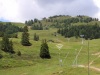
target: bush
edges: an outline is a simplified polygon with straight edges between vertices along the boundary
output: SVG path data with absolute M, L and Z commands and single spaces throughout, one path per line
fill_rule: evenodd
M 39 40 L 39 37 L 35 32 L 34 36 L 34 40 L 37 41 Z
M 3 57 L 0 53 L 0 59 Z
M 17 53 L 18 56 L 21 56 L 21 52 L 19 50 Z

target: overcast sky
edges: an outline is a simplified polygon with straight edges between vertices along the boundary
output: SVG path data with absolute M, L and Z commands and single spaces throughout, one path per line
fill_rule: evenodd
M 23 21 L 36 18 L 40 19 L 44 17 L 47 17 L 55 15 L 69 15 L 73 16 L 80 15 L 85 15 L 93 17 L 99 18 L 100 21 L 100 0 L 0 0 L 0 20 L 3 21 L 21 22 L 25 22 Z

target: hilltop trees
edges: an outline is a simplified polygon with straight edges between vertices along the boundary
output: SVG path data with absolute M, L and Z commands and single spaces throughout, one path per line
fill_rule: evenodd
M 35 18 L 34 20 L 30 19 L 32 20 L 25 21 L 25 24 L 28 26 L 32 26 L 32 24 L 39 22 L 39 20 Z
M 33 30 L 43 30 L 43 27 L 41 21 L 40 23 L 36 25 L 34 23 L 31 28 Z
M 1 42 L 1 50 L 5 51 L 3 52 L 7 52 L 12 54 L 16 53 L 15 52 L 13 48 L 13 44 L 11 40 L 9 42 L 9 37 L 8 39 L 7 35 L 4 35 Z
M 69 27 L 61 28 L 63 29 L 58 29 L 58 31 L 57 32 L 61 34 L 63 36 L 67 37 L 71 37 L 75 36 L 76 38 L 79 37 L 81 36 L 79 35 L 84 35 L 85 40 L 86 39 L 90 38 L 91 39 L 95 39 L 100 38 L 100 27 L 97 23 L 93 25 L 86 24 L 88 25 L 73 25 Z
M 27 26 L 31 26 L 33 24 L 33 20 L 28 20 L 30 21 L 25 21 L 25 23 Z
M 24 26 L 22 36 L 21 44 L 24 46 L 31 46 L 31 42 L 30 44 L 29 39 L 28 27 L 26 26 Z
M 41 45 L 40 52 L 40 57 L 44 59 L 47 58 L 45 59 L 50 59 L 51 57 L 49 52 L 49 48 L 47 43 L 46 40 L 43 40 Z
M 43 26 L 41 22 L 40 20 L 39 22 L 39 20 L 35 18 L 34 21 L 32 19 L 27 21 L 25 21 L 25 23 L 27 26 L 31 26 L 31 29 L 34 30 L 43 30 Z

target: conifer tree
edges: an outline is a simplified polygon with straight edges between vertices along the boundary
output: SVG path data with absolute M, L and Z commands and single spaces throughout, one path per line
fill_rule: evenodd
M 10 46 L 9 50 L 10 48 L 9 52 L 13 54 L 14 53 L 16 53 L 12 50 L 14 50 L 13 47 L 13 43 L 11 39 L 9 42 L 9 48 Z
M 29 27 L 25 26 L 24 25 L 23 32 L 28 32 L 28 28 Z
M 28 27 L 26 25 L 23 29 L 22 37 L 21 44 L 24 46 L 31 46 L 31 42 L 30 44 L 29 39 Z
M 0 60 L 3 56 L 2 53 L 1 55 L 0 53 Z
M 34 40 L 37 41 L 39 40 L 39 37 L 35 32 L 34 36 Z
M 46 40 L 43 40 L 41 45 L 40 52 L 40 57 L 44 59 L 47 58 L 45 59 L 50 59 L 51 57 L 49 52 L 49 48 L 47 43 Z
M 7 52 L 12 54 L 16 53 L 15 52 L 13 48 L 13 44 L 11 40 L 10 42 L 8 37 L 6 36 L 8 35 L 4 35 L 1 42 L 1 50 L 5 51 L 3 52 Z
M 17 53 L 18 56 L 21 56 L 21 52 L 19 50 Z

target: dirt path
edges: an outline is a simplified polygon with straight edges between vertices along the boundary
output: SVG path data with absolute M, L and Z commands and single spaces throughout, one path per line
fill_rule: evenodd
M 90 69 L 97 71 L 99 71 L 100 73 L 100 68 L 99 68 L 92 66 L 91 67 L 90 64 L 91 65 L 92 65 L 94 61 L 100 58 L 100 52 L 96 53 L 91 55 L 97 55 L 98 57 L 93 60 L 89 63 Z M 78 67 L 87 68 L 88 68 L 88 67 L 88 66 L 82 65 L 77 65 Z
M 100 52 L 96 53 L 91 55 L 97 55 L 98 57 L 94 59 L 94 60 L 89 63 L 89 65 L 92 65 L 94 61 L 100 58 Z
M 23 73 L 20 75 L 27 75 L 29 73 Z
M 91 55 L 98 55 L 96 56 L 100 55 L 100 52 L 98 52 L 94 54 Z
M 96 71 L 100 72 L 100 68 L 94 67 L 95 66 L 90 66 L 89 68 Z M 77 65 L 77 67 L 88 68 L 88 66 L 82 65 Z

